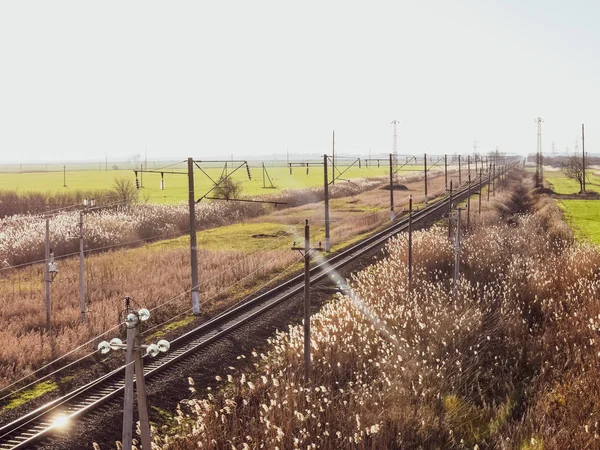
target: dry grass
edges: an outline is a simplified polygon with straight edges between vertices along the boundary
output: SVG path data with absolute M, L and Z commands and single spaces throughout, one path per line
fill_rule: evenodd
M 457 286 L 449 282 L 451 247 L 442 228 L 415 233 L 415 282 L 412 291 L 407 287 L 406 242 L 404 235 L 388 244 L 387 258 L 352 277 L 352 294 L 341 296 L 312 317 L 313 382 L 307 385 L 302 381 L 303 341 L 302 326 L 292 326 L 272 338 L 263 354 L 247 355 L 253 366 L 242 373 L 222 373 L 218 392 L 192 389 L 192 396 L 180 404 L 177 435 L 154 437 L 158 448 L 248 449 L 253 448 L 291 449 L 296 448 L 347 449 L 454 448 L 544 449 L 597 448 L 600 395 L 597 334 L 600 329 L 599 277 L 600 251 L 595 247 L 573 242 L 571 231 L 563 226 L 560 212 L 552 202 L 513 191 L 497 195 L 465 240 L 462 254 L 463 278 Z M 507 206 L 514 211 L 529 209 L 528 214 L 510 215 Z
M 46 363 L 119 324 L 119 313 L 123 308 L 123 296 L 130 296 L 141 306 L 158 309 L 153 310 L 150 327 L 174 318 L 190 309 L 189 243 L 186 237 L 178 240 L 135 249 L 119 250 L 86 256 L 86 284 L 87 324 L 81 324 L 79 320 L 79 275 L 78 258 L 67 258 L 60 261 L 58 277 L 51 287 L 52 319 L 53 332 L 49 333 L 45 327 L 43 265 L 38 265 L 3 271 L 0 276 L 0 338 L 7 344 L 0 348 L 0 385 L 5 385 L 31 373 Z M 199 274 L 203 316 L 194 320 L 199 321 L 234 304 L 251 290 L 272 279 L 295 262 L 299 254 L 288 250 L 296 232 L 302 236 L 300 226 L 305 218 L 310 219 L 313 241 L 322 240 L 324 236 L 322 203 L 314 202 L 302 206 L 273 211 L 269 215 L 248 219 L 241 214 L 235 219 L 249 224 L 274 223 L 282 226 L 290 235 L 259 240 L 251 238 L 250 225 L 247 233 L 236 232 L 234 239 L 251 241 L 255 244 L 239 251 L 230 251 L 232 235 L 225 227 L 207 248 L 203 248 L 203 238 L 199 237 Z M 331 236 L 334 249 L 389 222 L 389 191 L 371 189 L 361 192 L 343 191 L 341 186 L 337 193 L 342 197 L 331 200 Z M 423 181 L 406 182 L 410 190 L 396 193 L 397 209 L 401 209 L 409 193 L 418 195 Z M 70 355 L 61 364 L 71 361 L 95 349 L 93 342 Z M 153 219 L 154 206 L 143 205 L 148 211 L 136 213 L 141 217 L 139 224 Z M 430 180 L 430 192 L 440 189 L 444 179 L 439 177 Z M 176 212 L 169 219 L 172 225 L 184 219 L 184 212 Z M 76 219 L 65 221 L 65 226 L 74 226 Z M 114 222 L 131 220 L 125 214 Z M 345 192 L 355 193 L 349 197 L 341 196 Z M 207 212 L 203 217 L 208 221 L 211 215 Z M 23 226 L 39 226 L 27 224 L 23 219 Z M 118 331 L 112 330 L 110 336 L 116 335 Z M 160 222 L 154 214 L 154 223 Z

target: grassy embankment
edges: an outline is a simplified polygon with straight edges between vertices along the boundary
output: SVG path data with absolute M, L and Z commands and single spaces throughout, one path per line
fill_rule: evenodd
M 313 383 L 303 382 L 303 326 L 290 326 L 289 331 L 277 333 L 264 347 L 247 357 L 248 365 L 242 372 L 226 370 L 217 378 L 218 390 L 193 387 L 192 396 L 181 404 L 175 436 L 156 438 L 157 449 L 207 448 L 252 448 L 391 449 L 420 448 L 443 449 L 510 448 L 522 450 L 596 448 L 599 437 L 600 370 L 597 343 L 600 285 L 595 272 L 600 262 L 600 251 L 595 247 L 575 242 L 553 201 L 517 189 L 514 194 L 498 194 L 481 216 L 474 216 L 472 233 L 464 238 L 461 261 L 462 278 L 458 286 L 449 281 L 453 270 L 452 246 L 442 228 L 414 233 L 414 267 L 412 289 L 407 285 L 406 236 L 401 236 L 388 245 L 388 257 L 353 277 L 351 294 L 337 298 L 312 317 Z
M 559 199 L 558 203 L 564 213 L 565 218 L 574 231 L 575 235 L 578 239 L 589 240 L 596 244 L 600 244 L 600 200 L 594 200 Z M 579 183 L 572 179 L 567 178 L 561 171 L 545 171 L 544 176 L 550 187 L 558 194 L 577 194 L 580 189 Z M 589 179 L 586 189 L 588 192 L 593 191 L 600 192 L 600 178 L 590 170 Z

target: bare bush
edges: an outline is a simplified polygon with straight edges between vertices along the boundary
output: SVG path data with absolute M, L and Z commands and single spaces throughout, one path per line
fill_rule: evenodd
M 139 190 L 135 186 L 131 179 L 123 177 L 117 177 L 114 181 L 112 188 L 111 193 L 113 197 L 114 201 L 120 203 L 124 205 L 130 205 L 137 202 L 139 198 Z
M 584 193 L 585 191 L 584 187 L 585 179 L 584 180 L 586 170 L 588 170 L 589 166 L 589 160 L 585 160 L 585 167 L 584 164 L 583 158 L 579 157 L 579 155 L 571 155 L 564 160 L 561 164 L 563 174 L 569 178 L 576 180 L 580 184 L 580 189 L 579 193 Z
M 241 182 L 233 180 L 231 177 L 227 177 L 223 175 L 218 179 L 216 186 L 213 191 L 214 195 L 218 198 L 227 200 L 236 199 L 240 197 L 242 189 Z

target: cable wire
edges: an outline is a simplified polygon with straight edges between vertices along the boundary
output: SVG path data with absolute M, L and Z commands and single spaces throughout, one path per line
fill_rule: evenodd
M 88 345 L 99 338 L 121 326 L 121 323 L 105 331 L 75 348 L 63 355 L 48 363 L 31 373 L 8 385 L 1 388 L 0 392 L 2 392 L 26 379 L 68 356 L 73 353 L 85 346 Z M 20 391 L 26 387 L 36 383 L 40 380 L 36 380 L 36 381 L 28 385 L 11 392 L 8 396 L 12 395 L 15 393 Z M 6 398 L 7 396 L 3 396 L 0 400 Z

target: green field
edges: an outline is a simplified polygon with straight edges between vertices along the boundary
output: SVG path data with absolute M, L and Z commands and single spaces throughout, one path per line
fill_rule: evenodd
M 0 190 L 15 190 L 19 192 L 65 192 L 81 190 L 95 190 L 110 189 L 116 177 L 124 177 L 135 181 L 134 170 L 82 171 L 67 171 L 65 176 L 62 172 L 0 173 Z M 321 167 L 310 167 L 307 175 L 306 168 L 294 167 L 291 176 L 289 169 L 284 167 L 267 167 L 267 173 L 276 189 L 263 188 L 263 183 L 267 188 L 270 184 L 267 178 L 263 179 L 263 171 L 260 165 L 250 165 L 252 179 L 250 181 L 244 166 L 233 175 L 234 179 L 242 184 L 242 194 L 246 196 L 254 196 L 277 192 L 289 188 L 296 189 L 323 185 L 323 172 Z M 140 190 L 141 198 L 158 203 L 171 203 L 188 199 L 188 179 L 185 170 L 177 168 L 176 171 L 181 171 L 182 175 L 164 174 L 165 190 L 160 190 L 161 173 L 145 173 L 141 176 L 142 186 Z M 203 168 L 207 175 L 203 174 L 197 167 L 195 171 L 195 192 L 197 198 L 202 197 L 214 184 L 208 177 L 217 180 L 223 172 L 223 167 Z M 371 166 L 366 168 L 363 164 L 362 168 L 352 167 L 340 177 L 346 179 L 369 178 L 389 175 L 389 168 Z M 338 170 L 343 171 L 345 167 L 340 162 Z M 64 176 L 67 180 L 64 188 Z M 231 163 L 227 169 L 231 171 Z M 341 179 L 339 183 L 347 182 Z
M 600 245 L 600 200 L 560 200 L 559 205 L 563 211 L 568 224 L 570 225 L 574 232 L 576 237 L 581 240 L 589 240 L 596 244 Z
M 560 170 L 552 171 L 546 170 L 544 173 L 544 178 L 550 187 L 558 194 L 574 194 L 579 193 L 580 189 L 579 183 L 576 180 L 568 178 Z M 600 192 L 600 177 L 594 174 L 594 170 L 589 170 L 585 178 L 589 180 L 586 184 L 586 191 L 593 191 Z
M 587 240 L 600 245 L 600 200 L 580 200 L 562 199 L 557 201 L 563 211 L 568 224 L 573 230 L 577 239 L 583 240 Z M 574 194 L 578 193 L 580 188 L 578 182 L 572 179 L 567 178 L 561 171 L 545 171 L 544 176 L 545 180 L 556 193 L 563 194 Z M 600 177 L 594 175 L 590 170 L 589 181 L 586 186 L 588 191 L 597 190 L 600 186 Z

